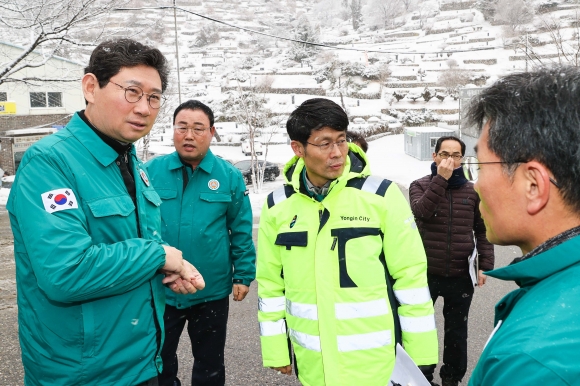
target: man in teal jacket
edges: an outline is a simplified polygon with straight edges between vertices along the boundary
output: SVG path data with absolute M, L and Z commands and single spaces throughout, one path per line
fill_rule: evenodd
M 165 330 L 166 338 L 162 353 L 164 369 L 160 377 L 160 385 L 181 385 L 177 375 L 178 366 L 176 352 L 186 319 L 195 362 L 192 371 L 192 384 L 217 386 L 225 384 L 224 352 L 229 304 L 228 295 L 233 291 L 233 300 L 242 301 L 248 292 L 250 284 L 255 277 L 255 251 L 252 239 L 252 213 L 247 191 L 240 171 L 229 163 L 215 156 L 208 148 L 215 131 L 213 112 L 208 106 L 194 99 L 181 104 L 174 112 L 174 144 L 177 152 L 151 160 L 147 165 L 152 184 L 161 197 L 162 237 L 171 245 L 182 250 L 185 258 L 196 266 L 204 276 L 207 286 L 205 290 L 191 295 L 179 295 L 166 291 L 167 301 L 165 316 Z
M 41 140 L 26 152 L 19 167 L 7 205 L 14 237 L 19 318 L 19 332 L 26 385 L 78 385 L 113 386 L 156 385 L 157 374 L 162 368 L 160 349 L 163 339 L 164 282 L 176 291 L 187 293 L 203 287 L 192 266 L 181 257 L 181 252 L 163 244 L 160 236 L 159 197 L 151 185 L 132 143 L 149 132 L 157 114 L 167 82 L 166 60 L 159 51 L 128 39 L 101 43 L 94 51 L 81 83 L 87 104 L 86 110 L 75 114 L 65 129 Z
M 580 114 L 580 72 L 579 68 L 563 66 L 506 76 L 476 97 L 468 113 L 470 124 L 477 125 L 482 132 L 476 147 L 478 160 L 469 159 L 464 167 L 468 176 L 477 180 L 475 189 L 481 197 L 480 207 L 486 226 L 488 240 L 494 244 L 519 246 L 524 254 L 509 265 L 486 273 L 495 278 L 514 281 L 520 288 L 505 296 L 496 306 L 495 327 L 469 382 L 471 386 L 506 385 L 580 385 L 580 301 L 580 183 Z

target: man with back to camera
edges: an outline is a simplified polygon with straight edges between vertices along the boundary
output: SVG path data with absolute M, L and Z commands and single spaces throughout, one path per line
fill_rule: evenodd
M 412 182 L 409 189 L 410 203 L 427 255 L 429 289 L 434 303 L 440 295 L 444 300 L 443 315 L 445 320 L 443 363 L 440 372 L 443 386 L 457 386 L 464 376 L 467 369 L 468 314 L 474 291 L 474 287 L 469 270 L 469 259 L 476 246 L 479 257 L 478 286 L 484 286 L 486 278 L 482 270 L 492 270 L 494 265 L 494 247 L 487 241 L 485 225 L 479 210 L 479 197 L 473 188 L 473 184 L 467 180 L 461 167 L 461 161 L 465 152 L 465 143 L 455 136 L 443 136 L 437 140 L 431 168 L 431 174 Z
M 580 183 L 580 114 L 580 71 L 576 67 L 556 66 L 506 76 L 474 98 L 467 115 L 469 125 L 477 125 L 481 132 L 476 148 L 477 160 L 467 160 L 465 167 L 470 178 L 476 179 L 475 188 L 481 199 L 480 209 L 486 225 L 488 241 L 500 245 L 518 245 L 524 254 L 507 266 L 485 273 L 489 276 L 515 282 L 520 288 L 506 295 L 495 307 L 495 328 L 472 374 L 469 385 L 580 385 L 580 363 L 577 356 L 580 351 L 580 280 Z
M 162 92 L 167 88 L 167 63 L 160 51 L 129 39 L 102 42 L 93 52 L 81 82 L 87 108 L 74 115 L 66 128 L 39 141 L 26 152 L 20 164 L 7 205 L 14 237 L 19 317 L 19 332 L 26 385 L 87 385 L 110 386 L 157 385 L 157 375 L 162 367 L 160 352 L 163 339 L 163 282 L 176 292 L 191 293 L 203 288 L 203 279 L 191 264 L 182 258 L 181 251 L 163 244 L 160 235 L 159 197 L 153 189 L 132 144 L 150 131 L 163 100 Z
M 389 383 L 395 360 L 395 342 L 401 342 L 411 357 L 431 380 L 437 357 L 437 342 L 433 306 L 427 285 L 425 253 L 409 206 L 395 183 L 369 175 L 368 160 L 360 148 L 347 142 L 348 117 L 342 108 L 328 99 L 317 98 L 306 101 L 291 114 L 286 126 L 295 156 L 284 168 L 286 184 L 267 196 L 260 219 L 257 272 L 260 328 L 263 365 L 289 375 L 292 371 L 290 354 L 287 336 L 292 342 L 298 378 L 303 385 L 348 385 L 383 386 Z
M 155 158 L 147 163 L 151 182 L 161 197 L 162 239 L 183 251 L 184 257 L 202 271 L 207 285 L 204 291 L 188 295 L 179 295 L 166 290 L 165 331 L 165 342 L 162 352 L 164 369 L 159 378 L 161 386 L 182 385 L 177 377 L 178 367 L 177 350 L 181 334 L 187 319 L 194 361 L 192 372 L 192 385 L 220 386 L 225 384 L 224 354 L 229 306 L 228 295 L 233 291 L 233 299 L 238 302 L 244 299 L 255 276 L 255 251 L 252 239 L 252 212 L 247 190 L 241 172 L 228 162 L 214 155 L 210 149 L 211 140 L 215 132 L 213 111 L 198 100 L 189 100 L 178 106 L 174 113 L 174 153 Z

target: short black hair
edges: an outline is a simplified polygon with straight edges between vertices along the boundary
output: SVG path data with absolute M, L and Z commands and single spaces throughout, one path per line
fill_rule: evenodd
M 347 131 L 346 133 L 347 139 L 348 141 L 356 144 L 366 153 L 368 149 L 368 144 L 365 138 L 360 134 L 356 132 L 351 131 Z
M 465 155 L 466 146 L 464 142 L 460 139 L 454 136 L 442 136 L 444 137 L 439 137 L 436 143 L 435 148 L 435 153 L 438 153 L 440 149 L 443 142 L 447 140 L 451 140 L 455 141 L 459 143 L 461 147 L 461 156 Z
M 559 66 L 540 68 L 531 72 L 511 74 L 502 78 L 473 98 L 466 115 L 466 125 L 479 127 L 480 132 L 487 121 L 489 125 L 489 137 L 487 143 L 488 148 L 507 164 L 502 165 L 509 176 L 513 176 L 519 161 L 538 161 L 549 169 L 558 183 L 562 198 L 576 213 L 580 213 L 580 72 L 577 67 Z
M 295 140 L 300 142 L 305 145 L 313 130 L 319 130 L 325 127 L 329 127 L 334 130 L 339 131 L 346 131 L 349 123 L 347 114 L 339 105 L 329 99 L 321 98 L 314 98 L 305 101 L 297 108 L 292 112 L 286 124 L 287 132 L 291 140 Z
M 204 112 L 208 118 L 210 122 L 210 127 L 214 127 L 214 115 L 212 110 L 208 106 L 201 102 L 197 100 L 189 100 L 184 102 L 178 106 L 174 112 L 173 119 L 173 124 L 175 124 L 175 120 L 177 115 L 180 111 L 185 109 L 190 110 L 200 110 Z
M 108 84 L 111 78 L 120 72 L 122 68 L 129 68 L 141 65 L 147 66 L 156 69 L 159 74 L 162 85 L 162 93 L 166 90 L 168 83 L 168 75 L 169 71 L 167 61 L 165 57 L 158 49 L 144 45 L 132 39 L 118 39 L 103 42 L 94 49 L 90 57 L 88 66 L 84 70 L 85 74 L 90 73 L 94 74 L 98 81 L 99 87 L 103 88 Z

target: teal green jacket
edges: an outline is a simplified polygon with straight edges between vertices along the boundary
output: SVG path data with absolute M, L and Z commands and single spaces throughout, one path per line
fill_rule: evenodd
M 137 206 L 141 238 L 138 233 L 135 206 L 127 191 L 115 160 L 119 155 L 101 140 L 76 114 L 64 129 L 39 141 L 26 152 L 19 167 L 7 204 L 14 238 L 20 342 L 25 373 L 25 385 L 65 385 L 126 386 L 135 385 L 154 377 L 162 370 L 157 334 L 163 333 L 164 291 L 158 271 L 165 263 L 165 254 L 160 236 L 159 197 L 152 187 L 147 185 L 142 163 L 131 149 L 131 161 L 135 178 Z
M 580 236 L 577 236 L 544 252 L 514 264 L 488 272 L 487 275 L 503 280 L 514 280 L 521 288 L 510 293 L 497 304 L 495 319 L 496 330 L 483 352 L 469 382 L 469 386 L 506 385 L 580 385 L 580 296 Z
M 170 245 L 182 251 L 184 258 L 193 264 L 203 276 L 206 284 L 205 289 L 194 294 L 182 295 L 166 290 L 167 304 L 182 309 L 204 302 L 222 299 L 231 293 L 233 282 L 249 286 L 255 277 L 255 261 L 256 255 L 252 237 L 252 210 L 243 178 L 239 170 L 209 151 L 195 170 L 183 165 L 177 152 L 156 158 L 148 162 L 147 166 L 152 184 L 161 197 L 162 238 Z M 187 173 L 187 184 L 184 188 L 183 172 Z

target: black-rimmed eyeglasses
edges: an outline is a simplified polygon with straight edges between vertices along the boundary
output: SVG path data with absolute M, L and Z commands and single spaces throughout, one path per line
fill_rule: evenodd
M 330 152 L 334 147 L 335 144 L 340 150 L 342 150 L 347 147 L 348 147 L 348 143 L 346 139 L 344 139 L 334 142 L 325 142 L 321 144 L 314 144 L 309 142 L 305 142 L 308 144 L 317 147 L 324 153 Z
M 149 106 L 153 109 L 158 109 L 164 104 L 165 98 L 162 94 L 158 93 L 145 93 L 140 87 L 136 86 L 125 87 L 112 81 L 108 81 L 119 87 L 125 91 L 125 98 L 127 102 L 132 103 L 136 103 L 142 99 L 143 95 L 147 95 L 147 99 Z
M 466 162 L 461 163 L 465 177 L 470 181 L 475 181 L 478 179 L 479 169 L 480 169 L 479 165 L 484 164 L 518 164 L 530 162 L 523 160 L 517 160 L 513 162 L 501 161 L 484 162 L 480 162 L 476 157 L 466 157 Z M 558 182 L 551 177 L 549 179 L 558 189 L 559 187 Z

